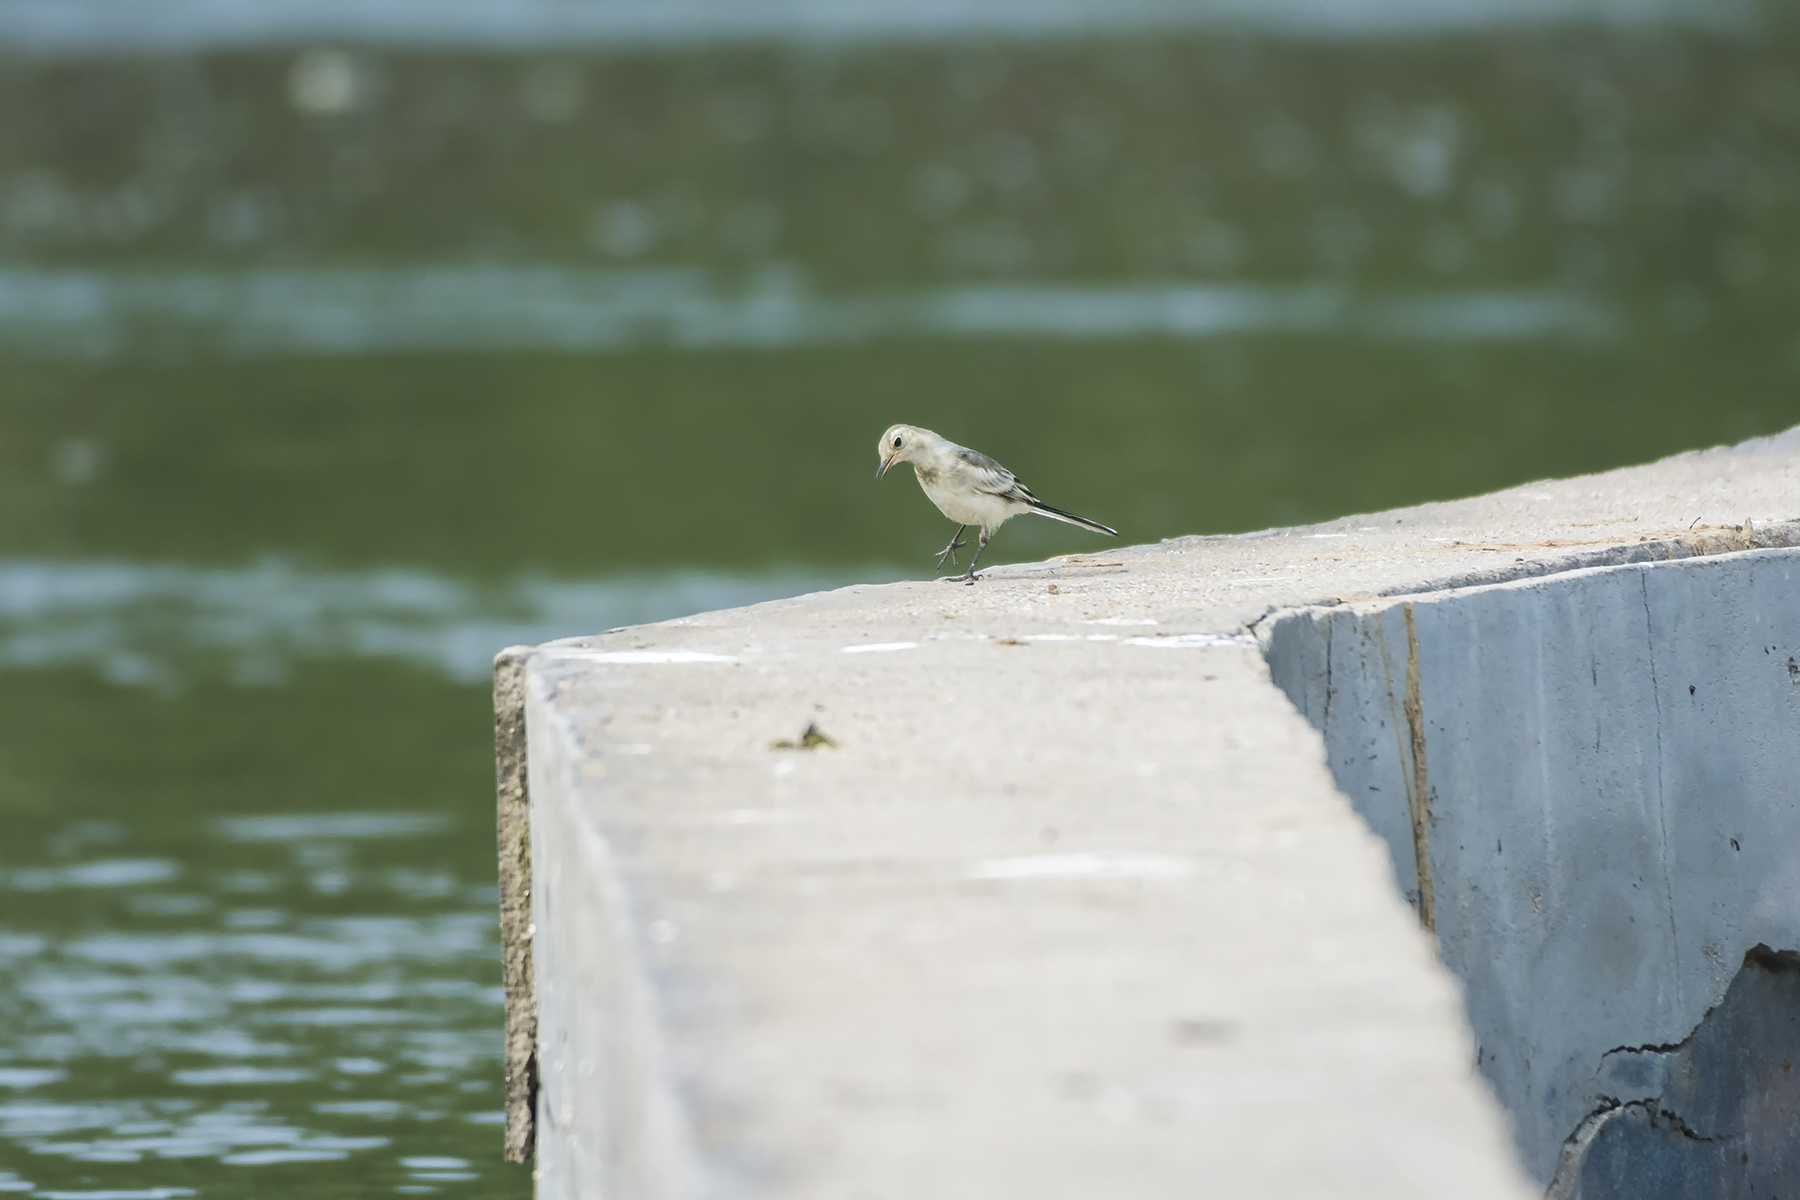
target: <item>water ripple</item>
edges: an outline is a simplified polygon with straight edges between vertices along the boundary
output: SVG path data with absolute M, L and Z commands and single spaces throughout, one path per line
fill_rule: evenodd
M 32 668 L 83 666 L 120 685 L 168 688 L 197 672 L 217 670 L 246 687 L 276 683 L 298 661 L 347 657 L 397 660 L 423 666 L 459 683 L 488 678 L 493 654 L 506 647 L 801 594 L 852 581 L 893 578 L 884 570 L 829 575 L 792 571 L 737 575 L 692 570 L 576 582 L 527 577 L 488 587 L 418 571 L 313 572 L 276 558 L 243 567 L 207 568 L 169 564 L 83 561 L 0 560 L 0 666 Z M 231 818 L 223 827 L 235 841 L 402 836 L 413 830 L 378 822 L 433 819 L 385 816 L 353 833 L 330 825 L 343 817 Z M 106 886 L 46 878 L 48 886 Z
M 209 1172 L 254 1172 L 348 1160 L 361 1179 L 387 1179 L 386 1187 L 507 1185 L 521 1181 L 429 1151 L 459 1148 L 466 1136 L 446 1128 L 497 1125 L 501 1006 L 492 887 L 461 878 L 442 854 L 459 825 L 436 814 L 366 810 L 341 813 L 260 814 L 200 822 L 186 861 L 144 857 L 55 863 L 94 831 L 79 822 L 45 831 L 39 855 L 54 864 L 0 873 L 0 882 L 16 888 L 0 943 L 8 984 L 0 993 L 0 1147 L 30 1155 L 35 1178 L 0 1171 L 0 1193 L 47 1195 L 180 1195 L 203 1159 Z M 415 910 L 383 885 L 396 869 L 443 878 Z M 348 882 L 343 896 L 321 897 L 290 866 L 329 860 Z M 257 910 L 216 903 L 247 869 L 271 879 Z M 161 909 L 128 904 L 179 878 L 206 904 Z M 230 846 L 234 871 L 208 869 L 220 846 Z
M 1589 295 L 1556 287 L 1383 294 L 1327 283 L 1249 284 L 1139 282 L 958 285 L 913 291 L 842 295 L 818 293 L 795 268 L 772 267 L 733 283 L 692 267 L 618 271 L 557 267 L 432 266 L 194 271 L 0 269 L 0 346 L 20 354 L 98 359 L 191 352 L 239 356 L 562 351 L 591 353 L 660 346 L 697 350 L 769 350 L 911 338 L 1048 337 L 1087 340 L 1341 333 L 1425 341 L 1591 340 L 1615 335 L 1621 320 L 1609 305 Z
M 96 0 L 11 0 L 0 8 L 0 41 L 42 51 L 78 52 L 285 45 L 340 41 L 565 51 L 580 46 L 690 46 L 697 43 L 786 40 L 807 44 L 1002 36 L 1036 38 L 1115 33 L 1211 31 L 1311 37 L 1382 38 L 1524 26 L 1611 25 L 1625 28 L 1694 27 L 1728 33 L 1756 29 L 1757 9 L 1745 0 L 1487 0 L 1479 5 L 1453 0 L 1079 0 L 966 0 L 898 5 L 869 0 L 667 0 L 650 4 L 619 0 L 464 0 L 450 5 L 423 0 L 165 0 L 152 4 Z

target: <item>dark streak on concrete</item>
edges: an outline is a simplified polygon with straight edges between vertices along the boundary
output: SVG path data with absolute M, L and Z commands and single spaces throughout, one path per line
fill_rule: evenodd
M 1429 855 L 1428 824 L 1431 815 L 1419 666 L 1419 647 L 1413 605 L 1405 602 L 1402 607 L 1407 637 L 1407 661 L 1403 710 L 1409 733 L 1410 779 L 1407 795 L 1418 884 L 1421 922 L 1427 930 L 1435 931 L 1435 893 Z
M 1667 909 L 1670 951 L 1673 957 L 1679 957 L 1679 939 L 1676 921 L 1677 907 L 1670 859 L 1671 849 L 1667 829 L 1667 789 L 1665 780 L 1664 719 L 1661 701 L 1662 695 L 1656 667 L 1656 640 L 1655 623 L 1651 613 L 1648 573 L 1640 573 L 1640 590 L 1643 602 L 1645 630 L 1645 655 L 1650 677 L 1650 691 L 1655 713 L 1655 762 L 1658 835 L 1658 858 L 1662 873 Z M 1676 974 L 1675 985 L 1677 1004 L 1682 1000 L 1681 977 Z

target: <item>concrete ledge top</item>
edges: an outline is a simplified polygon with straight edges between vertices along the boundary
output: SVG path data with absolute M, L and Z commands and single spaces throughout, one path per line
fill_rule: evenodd
M 843 1197 L 1529 1196 L 1498 1108 L 1477 1077 L 1457 991 L 1394 885 L 1388 854 L 1336 792 L 1318 737 L 1271 684 L 1254 635 L 1262 617 L 1285 608 L 1521 578 L 1580 567 L 1800 543 L 1800 431 L 1631 469 L 1296 529 L 1190 538 L 992 569 L 972 588 L 932 580 L 860 587 L 548 644 L 531 652 L 527 680 L 540 1057 L 540 1195 Z M 577 885 L 598 888 L 600 913 L 578 909 Z M 787 749 L 812 725 L 833 745 Z
M 1786 527 L 1800 516 L 1800 426 L 1779 435 L 1682 455 L 1604 474 L 1535 482 L 1481 497 L 1347 517 L 1321 524 L 1234 535 L 1191 536 L 984 570 L 981 584 L 960 589 L 928 578 L 913 583 L 867 585 L 550 643 L 542 650 L 559 653 L 595 649 L 746 648 L 711 634 L 741 631 L 758 638 L 759 653 L 775 652 L 774 629 L 828 641 L 827 628 L 842 626 L 853 640 L 873 643 L 907 634 L 944 642 L 974 630 L 949 624 L 1003 617 L 1012 629 L 1092 630 L 1097 621 L 1156 620 L 1138 636 L 1164 637 L 1176 633 L 1246 634 L 1260 617 L 1274 609 L 1493 583 L 1583 567 L 1795 544 L 1800 535 Z

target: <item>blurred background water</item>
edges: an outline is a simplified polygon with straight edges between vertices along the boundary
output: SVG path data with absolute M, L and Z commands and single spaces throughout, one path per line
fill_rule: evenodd
M 1000 457 L 1053 501 L 1118 526 L 1128 541 L 1292 523 L 1622 464 L 1787 427 L 1800 417 L 1800 40 L 1776 6 L 1667 0 L 1053 0 L 871 4 L 477 0 L 5 0 L 0 5 L 0 1191 L 51 1197 L 526 1195 L 529 1173 L 499 1164 L 499 1007 L 486 664 L 497 648 L 862 580 L 924 575 L 946 530 L 908 479 L 871 484 L 872 439 L 893 420 L 918 422 Z M 1093 548 L 1048 522 L 1008 526 L 992 561 Z

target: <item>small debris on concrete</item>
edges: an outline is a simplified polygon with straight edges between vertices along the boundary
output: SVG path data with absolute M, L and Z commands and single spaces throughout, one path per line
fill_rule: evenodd
M 816 723 L 810 722 L 798 740 L 788 739 L 781 739 L 770 742 L 770 750 L 813 750 L 821 747 L 836 748 L 839 743 L 819 729 Z

